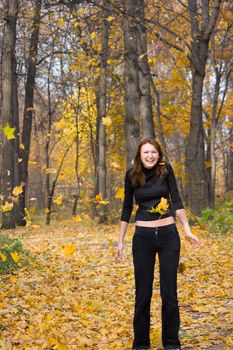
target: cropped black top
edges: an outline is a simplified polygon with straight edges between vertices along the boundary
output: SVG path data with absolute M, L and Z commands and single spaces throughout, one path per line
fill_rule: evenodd
M 149 169 L 142 167 L 143 171 L 146 176 L 146 184 L 142 187 L 133 187 L 129 177 L 129 174 L 132 169 L 132 167 L 126 171 L 125 178 L 125 186 L 124 199 L 121 217 L 121 221 L 129 222 L 133 207 L 133 196 L 135 199 L 137 205 L 138 203 L 138 208 L 136 214 L 136 220 L 146 221 L 155 220 L 171 216 L 175 216 L 175 210 L 184 208 L 177 186 L 176 179 L 172 167 L 169 163 L 164 163 L 167 169 L 167 173 L 159 178 L 155 178 L 154 173 L 156 168 L 156 164 L 153 168 Z M 162 197 L 167 199 L 168 203 L 168 210 L 166 214 L 154 213 L 149 212 L 150 208 L 155 208 L 159 203 Z

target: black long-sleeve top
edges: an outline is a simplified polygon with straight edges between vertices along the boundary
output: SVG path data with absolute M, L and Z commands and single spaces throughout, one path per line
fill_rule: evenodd
M 129 174 L 132 169 L 132 167 L 126 171 L 125 178 L 125 186 L 124 199 L 121 217 L 121 221 L 129 222 L 133 207 L 133 196 L 135 199 L 137 205 L 138 203 L 138 208 L 136 214 L 136 220 L 147 221 L 154 220 L 171 216 L 175 216 L 175 210 L 184 208 L 177 186 L 176 179 L 172 167 L 169 163 L 165 163 L 167 170 L 166 174 L 158 178 L 153 177 L 156 168 L 156 164 L 152 169 L 148 169 L 143 166 L 142 169 L 146 176 L 146 182 L 143 187 L 137 186 L 138 187 L 133 187 L 130 179 Z M 167 213 L 162 215 L 159 213 L 152 213 L 147 210 L 154 208 L 158 205 L 162 197 L 167 198 L 169 206 Z

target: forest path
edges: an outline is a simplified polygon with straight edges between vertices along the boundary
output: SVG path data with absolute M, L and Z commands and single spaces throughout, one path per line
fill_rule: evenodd
M 1 328 L 0 349 L 26 349 L 34 350 L 38 349 L 79 350 L 87 349 L 94 350 L 130 350 L 132 342 L 132 323 L 134 300 L 134 283 L 131 244 L 134 226 L 130 224 L 126 237 L 126 241 L 122 263 L 114 263 L 115 244 L 118 233 L 118 225 L 98 225 L 88 222 L 55 222 L 48 226 L 22 228 L 8 233 L 21 239 L 25 247 L 30 250 L 35 259 L 27 267 L 23 267 L 12 275 L 3 276 L 0 282 Z M 180 270 L 178 276 L 178 290 L 181 318 L 180 338 L 183 350 L 205 349 L 210 350 L 233 349 L 232 266 L 232 250 L 233 242 L 229 235 L 214 235 L 200 229 L 197 234 L 202 239 L 202 248 L 193 249 L 180 230 L 181 248 Z M 158 263 L 156 263 L 153 297 L 151 309 L 151 340 L 154 350 L 161 350 L 160 316 L 161 303 L 159 295 L 158 270 Z

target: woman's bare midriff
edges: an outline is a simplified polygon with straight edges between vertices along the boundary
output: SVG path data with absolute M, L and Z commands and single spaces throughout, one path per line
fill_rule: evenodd
M 136 224 L 136 226 L 152 227 L 156 227 L 168 225 L 175 223 L 174 217 L 172 216 L 166 218 L 150 221 L 141 221 L 137 220 L 135 224 Z

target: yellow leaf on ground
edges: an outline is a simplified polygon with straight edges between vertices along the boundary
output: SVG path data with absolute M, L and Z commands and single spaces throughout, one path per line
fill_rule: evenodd
M 13 275 L 11 276 L 10 276 L 9 280 L 11 283 L 15 283 L 17 281 L 17 277 Z
M 18 263 L 20 259 L 20 257 L 18 253 L 19 252 L 13 251 L 15 252 L 10 252 L 10 254 L 12 258 L 15 263 Z

